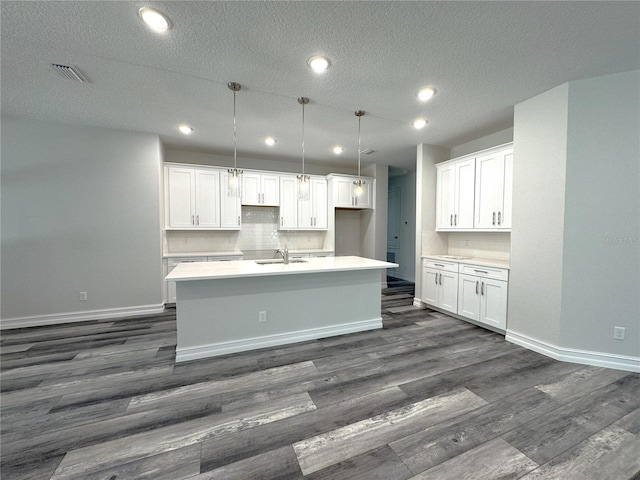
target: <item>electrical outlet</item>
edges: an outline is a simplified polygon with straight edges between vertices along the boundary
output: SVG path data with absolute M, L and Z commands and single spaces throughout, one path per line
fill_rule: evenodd
M 267 320 L 267 312 L 265 311 L 259 311 L 259 322 L 266 322 Z
M 620 327 L 616 326 L 615 325 L 614 330 L 613 338 L 617 340 L 624 340 L 625 336 L 625 327 Z
M 88 299 L 87 292 L 80 292 L 79 295 L 79 300 L 82 301 L 87 301 Z

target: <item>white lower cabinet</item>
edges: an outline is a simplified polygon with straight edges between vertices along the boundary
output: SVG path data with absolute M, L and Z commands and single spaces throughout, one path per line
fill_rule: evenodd
M 222 255 L 218 256 L 198 257 L 170 257 L 164 261 L 164 273 L 166 277 L 175 267 L 181 263 L 202 262 L 228 261 L 241 260 L 243 259 L 242 255 Z M 165 304 L 169 304 L 176 303 L 176 282 L 172 281 L 166 282 L 165 297 Z
M 428 260 L 423 261 L 422 280 L 422 296 L 421 300 L 425 303 L 449 312 L 456 313 L 458 302 L 458 264 L 453 262 L 443 262 Z
M 504 269 L 490 268 L 479 266 L 461 264 L 458 285 L 458 297 L 457 314 L 462 316 L 501 330 L 506 330 L 508 281 L 508 271 Z

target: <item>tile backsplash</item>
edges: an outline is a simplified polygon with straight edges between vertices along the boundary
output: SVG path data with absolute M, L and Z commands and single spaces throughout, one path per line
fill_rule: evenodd
M 259 207 L 243 206 L 242 211 L 242 227 L 240 231 L 176 231 L 170 230 L 165 232 L 165 252 L 172 253 L 208 252 L 239 250 L 245 252 L 250 256 L 252 251 L 261 251 L 274 250 L 286 246 L 291 250 L 305 250 L 322 249 L 325 241 L 326 231 L 282 231 L 278 230 L 279 215 L 277 207 Z
M 462 232 L 448 232 L 448 247 L 447 254 L 508 261 L 510 258 L 510 233 L 506 232 L 474 232 L 470 233 Z

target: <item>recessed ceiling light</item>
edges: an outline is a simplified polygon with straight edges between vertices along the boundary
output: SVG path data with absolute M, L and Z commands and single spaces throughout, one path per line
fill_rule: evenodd
M 320 56 L 313 56 L 308 60 L 308 64 L 312 70 L 313 70 L 317 73 L 322 73 L 328 69 L 329 65 L 329 61 L 326 57 Z
M 190 135 L 194 130 L 192 127 L 186 124 L 181 124 L 177 127 L 180 132 L 185 135 Z
M 425 102 L 429 100 L 435 95 L 436 91 L 434 88 L 430 87 L 424 87 L 417 91 L 416 95 L 420 101 Z
M 343 146 L 337 145 L 333 147 L 332 150 L 335 155 L 340 155 L 344 150 Z
M 276 144 L 278 140 L 271 136 L 264 138 L 264 143 L 269 146 L 272 146 Z
M 414 120 L 412 124 L 414 128 L 419 130 L 420 129 L 424 128 L 427 124 L 427 120 L 423 118 L 419 118 L 415 120 Z
M 163 14 L 158 11 L 151 8 L 143 7 L 138 12 L 140 17 L 145 23 L 148 27 L 155 31 L 160 33 L 169 30 L 169 22 L 167 17 Z

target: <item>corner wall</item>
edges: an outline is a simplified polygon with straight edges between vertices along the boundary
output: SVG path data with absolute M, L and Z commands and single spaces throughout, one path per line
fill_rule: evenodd
M 162 283 L 160 217 L 160 181 L 162 158 L 159 137 L 152 135 L 10 118 L 2 118 L 2 205 L 1 228 L 2 328 L 157 312 L 162 310 Z M 87 292 L 88 300 L 81 303 L 79 296 L 80 291 Z

